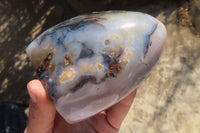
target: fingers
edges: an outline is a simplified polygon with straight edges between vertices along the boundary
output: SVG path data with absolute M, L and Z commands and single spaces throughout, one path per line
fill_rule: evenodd
M 48 97 L 44 88 L 42 84 L 39 80 L 34 80 L 30 82 L 29 82 L 27 86 L 28 87 L 28 91 L 31 98 L 29 108 L 29 119 L 27 128 L 25 131 L 25 133 L 50 133 L 53 129 L 55 115 L 56 111 L 51 101 Z
M 54 127 L 53 133 L 60 133 L 64 132 L 68 133 L 72 133 L 72 125 L 69 125 L 62 117 L 59 113 L 56 113 L 55 121 L 53 122 L 55 122 Z
M 107 115 L 107 120 L 113 128 L 118 129 L 120 128 L 122 122 L 127 114 L 134 99 L 136 94 L 136 90 L 130 94 L 118 103 L 112 107 L 108 109 L 106 113 Z
M 114 128 L 111 124 L 110 126 L 110 122 L 109 124 L 106 117 L 106 114 L 102 113 L 100 113 L 96 115 L 90 119 L 88 119 L 88 122 L 95 131 L 99 133 L 117 133 L 118 131 L 118 129 Z

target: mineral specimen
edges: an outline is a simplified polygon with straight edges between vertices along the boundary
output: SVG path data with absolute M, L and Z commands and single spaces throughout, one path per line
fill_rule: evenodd
M 104 110 L 113 105 L 133 91 L 136 87 L 148 74 L 159 58 L 166 39 L 166 30 L 163 24 L 155 18 L 143 13 L 127 11 L 109 11 L 105 12 L 98 12 L 87 15 L 79 16 L 65 21 L 47 30 L 34 40 L 26 49 L 27 53 L 41 80 L 43 80 L 46 84 L 45 88 L 50 98 L 52 99 L 57 110 L 66 121 L 70 123 L 74 123 L 85 119 L 92 116 L 101 111 Z

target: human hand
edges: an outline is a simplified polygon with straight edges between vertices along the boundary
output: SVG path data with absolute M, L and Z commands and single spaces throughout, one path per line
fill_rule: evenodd
M 51 100 L 49 99 L 45 90 L 42 84 L 39 80 L 34 80 L 30 82 L 29 82 L 27 86 L 28 87 L 28 91 L 31 98 L 29 106 L 29 118 L 27 127 L 24 133 L 91 133 L 95 132 L 102 133 L 116 133 L 118 132 L 122 122 L 127 114 L 136 94 L 136 90 L 130 94 L 125 98 L 113 106 L 106 110 L 88 119 L 78 123 L 72 124 L 68 124 L 56 111 Z

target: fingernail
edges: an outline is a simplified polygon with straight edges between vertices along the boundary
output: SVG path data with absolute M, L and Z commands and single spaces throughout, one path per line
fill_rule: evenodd
M 40 81 L 45 89 L 49 88 L 48 87 L 48 86 L 47 82 L 46 82 L 42 80 L 40 80 Z
M 29 94 L 31 98 L 32 102 L 36 103 L 37 102 L 36 98 L 31 89 L 28 89 Z

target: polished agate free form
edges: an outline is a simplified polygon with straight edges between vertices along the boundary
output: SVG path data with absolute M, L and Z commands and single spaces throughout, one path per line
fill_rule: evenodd
M 60 23 L 44 32 L 39 36 L 27 47 L 26 51 L 32 63 L 35 68 L 40 79 L 44 81 L 46 90 L 50 98 L 52 99 L 57 110 L 64 119 L 69 123 L 75 123 L 90 117 L 101 111 L 106 109 L 113 105 L 133 91 L 136 87 L 149 73 L 160 57 L 166 38 L 166 30 L 163 24 L 153 17 L 144 13 L 127 11 L 109 11 L 105 12 L 97 12 L 86 15 L 78 16 Z

